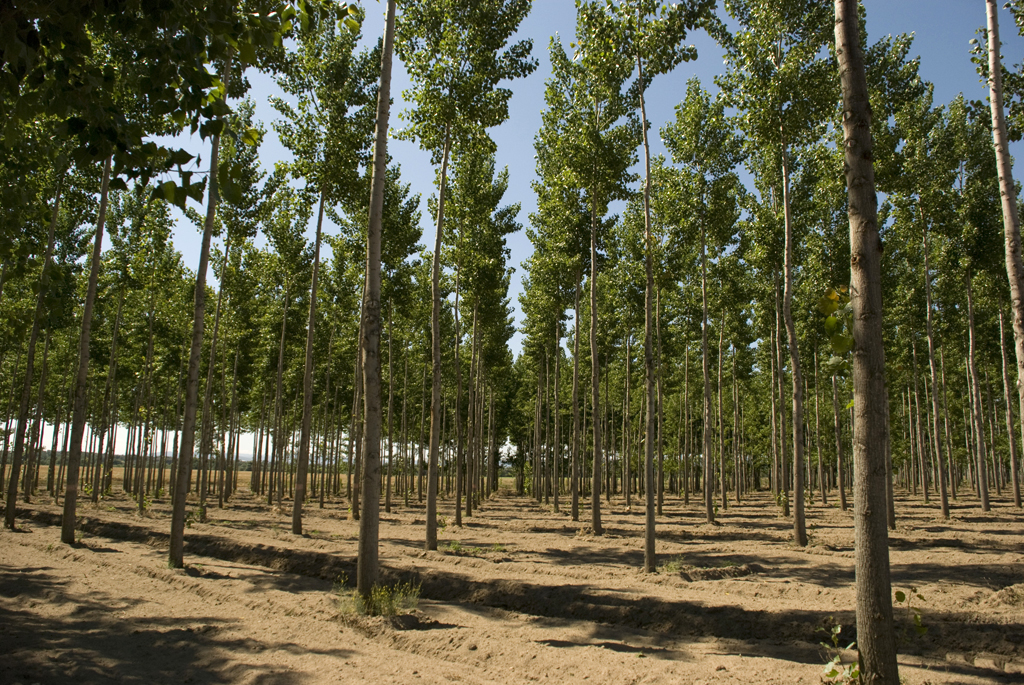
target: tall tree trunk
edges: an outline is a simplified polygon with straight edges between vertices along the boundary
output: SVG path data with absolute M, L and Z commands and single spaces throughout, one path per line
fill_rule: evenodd
M 792 309 L 794 284 L 793 275 L 793 245 L 794 241 L 789 182 L 789 162 L 784 129 L 782 135 L 782 164 L 783 204 L 785 224 L 785 257 L 783 310 L 789 348 L 791 369 L 793 414 L 792 418 L 794 458 L 793 465 L 794 540 L 798 546 L 807 546 L 807 538 L 805 524 L 804 467 L 803 383 L 798 343 Z
M 845 165 L 848 192 L 851 245 L 851 302 L 853 309 L 854 440 L 855 488 L 856 612 L 860 676 L 865 685 L 893 685 L 899 682 L 890 582 L 885 499 L 885 450 L 888 439 L 885 409 L 885 362 L 882 331 L 881 258 L 882 247 L 877 224 L 877 206 L 871 150 L 871 112 L 859 34 L 858 3 L 854 0 L 835 0 L 836 42 L 843 96 Z
M 815 348 L 815 365 L 814 369 L 815 391 L 815 439 L 817 451 L 818 483 L 822 506 L 828 506 L 823 463 L 821 449 L 821 428 L 819 406 L 820 397 L 819 388 L 819 361 L 817 348 Z
M 202 421 L 200 435 L 200 468 L 204 475 L 200 487 L 200 520 L 205 523 L 207 514 L 206 500 L 207 496 L 207 460 L 212 447 L 214 424 L 214 413 L 212 405 L 215 365 L 217 357 L 217 346 L 219 342 L 219 326 L 222 308 L 224 291 L 223 278 L 226 273 L 230 251 L 230 234 L 225 243 L 225 251 L 222 263 L 221 282 L 218 287 L 218 292 L 214 318 L 206 383 L 202 408 Z
M 705 515 L 707 523 L 714 523 L 715 519 L 713 496 L 713 478 L 712 474 L 713 464 L 711 453 L 712 449 L 710 381 L 710 372 L 708 338 L 708 317 L 707 250 L 706 219 L 702 216 L 701 227 L 701 281 L 702 303 L 702 339 L 701 343 L 703 372 L 703 409 L 702 413 L 703 423 L 702 431 L 703 441 L 703 472 L 702 476 L 704 491 Z
M 446 128 L 441 170 L 438 201 L 437 226 L 432 266 L 432 383 L 430 433 L 430 445 L 428 459 L 428 470 L 425 547 L 428 551 L 437 549 L 437 480 L 442 418 L 441 387 L 441 340 L 440 317 L 440 260 L 446 196 L 446 182 L 451 143 L 450 136 L 450 124 Z
M 925 504 L 929 503 L 927 472 L 925 465 L 924 437 L 922 433 L 919 389 L 918 380 L 916 349 L 916 340 L 911 336 L 914 390 L 913 395 L 913 411 L 915 430 L 915 438 L 917 446 L 917 464 Z
M 1019 407 L 1019 414 L 1022 418 L 1021 430 L 1024 436 L 1024 263 L 1022 263 L 1020 229 L 1016 192 L 1012 172 L 1012 161 L 1008 147 L 1008 138 L 1003 105 L 1002 79 L 998 17 L 998 3 L 994 0 L 986 0 L 988 33 L 990 102 L 992 117 L 993 140 L 999 178 L 1004 226 L 1006 268 L 1010 291 L 1012 328 L 1014 333 Z M 1015 505 L 1021 506 L 1016 456 L 1013 452 L 1011 459 Z
M 645 293 L 645 340 L 644 345 L 646 402 L 645 431 L 645 541 L 644 572 L 653 573 L 656 566 L 655 543 L 655 517 L 656 511 L 654 475 L 655 418 L 656 404 L 655 391 L 656 387 L 653 338 L 654 331 L 653 310 L 654 301 L 653 254 L 654 250 L 650 210 L 650 155 L 643 83 L 644 78 L 642 58 L 637 52 L 638 80 L 641 85 L 640 94 L 641 124 L 643 140 L 645 170 L 644 187 L 646 288 Z M 643 17 L 638 5 L 638 25 Z M 600 422 L 594 420 L 595 427 Z
M 192 337 L 189 358 L 183 421 L 175 488 L 170 537 L 169 565 L 174 568 L 183 568 L 183 543 L 186 499 L 188 491 L 195 438 L 196 413 L 198 400 L 199 374 L 205 322 L 206 280 L 211 239 L 214 226 L 219 195 L 217 177 L 220 136 L 215 134 L 212 141 L 207 210 L 195 288 Z
M 926 308 L 927 315 L 926 330 L 928 343 L 931 397 L 932 403 L 932 428 L 935 457 L 938 468 L 938 485 L 940 497 L 941 512 L 944 519 L 949 519 L 949 508 L 945 467 L 943 460 L 943 443 L 939 427 L 938 373 L 936 364 L 932 317 L 931 279 L 929 265 L 928 228 L 923 210 L 921 210 L 925 280 Z
M 976 458 L 977 484 L 982 510 L 986 512 L 990 510 L 988 487 L 986 443 L 980 386 L 980 381 L 976 364 L 977 344 L 973 306 L 972 278 L 971 269 L 967 268 L 965 281 L 968 309 L 968 328 L 969 336 L 968 367 L 972 388 L 973 409 L 972 413 L 976 434 Z
M 779 297 L 778 277 L 776 273 L 774 286 L 776 318 L 775 327 L 776 357 L 776 365 L 778 377 L 779 445 L 779 470 L 778 475 L 780 484 L 779 491 L 782 496 L 783 515 L 788 518 L 790 514 L 790 484 L 787 454 L 786 411 L 784 387 L 785 383 L 785 367 L 783 362 L 782 343 L 782 309 Z
M 395 23 L 396 0 L 389 0 L 382 54 L 380 82 L 378 97 L 367 245 L 366 291 L 363 320 L 365 407 L 365 441 L 362 488 L 363 509 L 359 527 L 357 578 L 357 591 L 363 598 L 369 598 L 371 590 L 377 584 L 379 543 L 381 394 L 379 349 L 380 339 L 381 239 L 386 179 L 387 143 L 390 109 L 390 93 Z M 435 299 L 435 323 L 438 312 Z M 428 515 L 428 527 L 432 518 Z M 437 287 L 435 271 L 435 293 Z M 441 233 L 439 224 L 438 237 Z
M 728 505 L 726 472 L 724 427 L 723 378 L 724 346 L 725 312 L 723 308 L 720 323 L 720 336 L 718 350 L 718 377 L 717 398 L 719 469 L 718 484 L 721 490 L 720 495 L 723 512 L 727 509 Z
M 45 308 L 45 300 L 48 289 L 48 271 L 55 241 L 55 228 L 58 220 L 63 181 L 61 177 L 56 187 L 39 285 L 26 356 L 26 368 L 18 412 L 18 420 L 13 451 L 11 476 L 8 485 L 5 515 L 6 528 L 14 530 L 18 482 L 27 429 L 34 367 L 35 348 Z M 99 274 L 99 252 L 106 207 L 106 192 L 108 187 L 110 163 L 109 157 L 104 167 L 104 182 L 101 200 L 100 217 L 97 223 L 96 246 L 94 250 L 92 272 L 90 276 L 90 292 L 95 300 L 95 279 L 92 274 Z M 91 304 L 87 295 L 86 314 L 91 317 Z M 89 323 L 83 323 L 83 333 L 88 344 L 87 334 Z M 70 541 L 65 540 L 69 545 L 73 540 L 74 531 L 72 521 Z M 88 364 L 88 347 L 86 343 L 84 363 Z M 84 425 L 84 396 L 85 390 L 83 386 L 83 413 L 81 417 Z M 0 488 L 4 482 L 0 476 Z
M 292 517 L 292 532 L 296 535 L 302 535 L 302 511 L 306 490 L 311 438 L 313 393 L 312 383 L 313 367 L 313 351 L 315 331 L 319 262 L 325 199 L 325 191 L 321 187 L 314 251 L 304 364 L 303 387 L 303 408 L 300 445 Z
M 73 419 L 67 463 L 67 475 L 65 501 L 63 510 L 61 540 L 68 545 L 75 543 L 75 521 L 80 471 L 81 445 L 87 420 L 89 347 L 91 336 L 91 325 L 101 259 L 103 231 L 106 217 L 112 155 L 105 162 L 101 187 L 101 198 L 96 228 L 90 273 L 83 313 L 81 333 L 79 343 L 79 355 L 73 406 Z M 9 507 L 7 519 L 8 527 L 13 527 L 14 512 L 9 498 Z M 217 159 L 214 152 L 213 160 Z
M 599 354 L 597 333 L 598 327 L 597 276 L 598 271 L 596 198 L 592 192 L 591 210 L 590 260 L 591 264 L 590 283 L 590 323 L 591 387 L 591 406 L 595 416 L 600 416 Z M 601 421 L 592 421 L 593 437 L 593 458 L 591 500 L 592 517 L 591 526 L 594 535 L 603 535 L 603 528 L 601 519 L 600 502 L 602 439 L 600 428 Z
M 578 271 L 576 279 L 574 310 L 573 382 L 572 387 L 573 433 L 572 443 L 570 487 L 571 499 L 571 521 L 579 521 L 580 472 L 581 456 L 583 444 L 583 437 L 581 433 L 579 405 L 579 389 L 580 321 L 580 295 L 582 275 Z
M 1011 401 L 1010 379 L 1005 341 L 1004 320 L 1002 306 L 1000 306 L 999 313 L 1000 335 L 1000 343 L 1004 392 L 1006 404 L 1005 412 L 1011 472 L 1011 487 L 1015 506 L 1019 508 L 1022 506 L 1019 476 L 1016 437 L 1014 429 L 1014 419 Z
M 393 413 L 393 329 L 392 303 L 389 299 L 388 340 L 388 389 L 387 412 L 387 430 L 388 462 L 386 471 L 385 502 L 385 509 L 386 513 L 391 513 L 391 497 L 393 473 L 393 459 L 394 455 L 393 448 L 392 431 L 393 423 L 392 419 Z
M 553 510 L 559 513 L 559 499 L 560 477 L 558 465 L 561 457 L 561 433 L 560 410 L 560 368 L 561 348 L 561 320 L 555 323 L 555 347 L 554 388 L 553 403 L 554 425 L 553 462 L 554 499 L 553 504 Z

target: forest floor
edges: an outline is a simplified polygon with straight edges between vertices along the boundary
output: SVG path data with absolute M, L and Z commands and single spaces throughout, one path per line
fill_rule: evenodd
M 157 500 L 142 517 L 124 495 L 80 507 L 81 542 L 70 548 L 59 543 L 59 509 L 44 498 L 19 506 L 19 532 L 0 532 L 0 683 L 250 683 L 254 684 L 462 682 L 471 683 L 569 682 L 628 683 L 820 683 L 830 628 L 841 624 L 841 646 L 853 641 L 854 571 L 852 513 L 816 504 L 808 509 L 809 546 L 803 550 L 791 544 L 791 527 L 764 492 L 719 512 L 719 524 L 704 524 L 698 505 L 667 496 L 658 529 L 659 574 L 641 574 L 643 508 L 616 500 L 604 509 L 605 536 L 593 536 L 585 522 L 572 523 L 563 500 L 561 513 L 503 489 L 456 528 L 450 500 L 441 503 L 440 551 L 422 551 L 424 507 L 395 496 L 392 514 L 382 512 L 380 558 L 385 582 L 411 580 L 423 586 L 418 608 L 403 620 L 369 619 L 343 610 L 338 581 L 354 578 L 358 528 L 342 502 L 306 507 L 304 536 L 290 534 L 290 502 L 281 511 L 242 495 L 186 531 L 186 569 L 167 568 L 168 502 Z M 899 526 L 891 538 L 893 588 L 913 596 L 913 609 L 897 608 L 901 676 L 910 684 L 1024 682 L 1024 514 L 1001 499 L 984 515 L 969 496 L 958 501 L 948 522 L 918 498 L 899 496 Z M 919 610 L 926 634 L 915 631 L 912 611 Z

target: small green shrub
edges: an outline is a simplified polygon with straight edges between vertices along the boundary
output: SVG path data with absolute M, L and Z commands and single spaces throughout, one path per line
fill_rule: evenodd
M 663 573 L 667 573 L 671 574 L 678 573 L 682 570 L 685 565 L 681 556 L 678 556 L 666 562 L 659 567 L 659 571 Z
M 342 584 L 339 590 L 339 607 L 342 613 L 347 614 L 354 613 L 369 616 L 393 616 L 417 609 L 421 585 L 408 582 L 401 582 L 391 586 L 374 586 L 371 590 L 369 597 L 364 597 L 354 590 L 345 589 Z

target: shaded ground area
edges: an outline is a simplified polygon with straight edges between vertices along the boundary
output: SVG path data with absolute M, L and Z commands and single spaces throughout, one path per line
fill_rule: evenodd
M 306 508 L 305 537 L 290 534 L 290 503 L 279 511 L 244 495 L 186 531 L 186 570 L 167 569 L 168 504 L 158 499 L 144 518 L 123 495 L 81 509 L 81 543 L 70 548 L 59 543 L 59 509 L 47 501 L 21 506 L 22 532 L 0 532 L 0 683 L 254 683 L 271 685 L 342 682 L 564 682 L 574 678 L 606 683 L 818 683 L 826 659 L 823 630 L 840 623 L 843 645 L 855 639 L 852 513 L 814 504 L 807 512 L 811 546 L 801 550 L 790 543 L 790 526 L 765 494 L 720 512 L 718 525 L 705 525 L 699 508 L 666 496 L 665 515 L 659 519 L 660 573 L 641 574 L 643 510 L 615 500 L 605 512 L 606 535 L 598 537 L 565 513 L 504 492 L 485 502 L 461 529 L 452 526 L 452 502 L 442 503 L 441 550 L 422 551 L 424 507 L 396 505 L 381 517 L 381 558 L 386 582 L 413 580 L 423 587 L 416 616 L 401 623 L 355 617 L 340 611 L 336 589 L 354 575 L 358 528 L 342 502 Z M 984 516 L 970 499 L 956 503 L 951 521 L 942 521 L 936 508 L 902 497 L 891 548 L 894 588 L 925 597 L 897 608 L 902 674 L 910 684 L 1024 682 L 1024 514 L 1000 501 Z M 917 609 L 928 632 L 920 636 L 911 619 Z

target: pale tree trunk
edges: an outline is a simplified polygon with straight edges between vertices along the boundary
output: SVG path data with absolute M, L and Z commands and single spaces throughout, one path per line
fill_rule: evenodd
M 311 284 L 310 299 L 305 352 L 303 383 L 303 409 L 299 455 L 297 468 L 292 520 L 292 532 L 296 535 L 302 535 L 302 510 L 305 497 L 309 460 L 313 409 L 312 405 L 313 395 L 312 383 L 313 367 L 313 350 L 315 334 L 315 324 L 320 252 L 325 196 L 325 192 L 321 188 L 316 235 L 314 245 L 314 257 Z
M 718 350 L 717 405 L 719 468 L 719 474 L 718 483 L 721 491 L 720 495 L 723 513 L 727 510 L 728 506 L 724 435 L 724 426 L 723 377 L 725 314 L 724 308 L 720 321 L 720 332 Z
M 224 294 L 223 279 L 226 272 L 230 251 L 230 236 L 225 244 L 225 251 L 222 263 L 221 282 L 218 287 L 218 293 L 213 326 L 207 376 L 202 407 L 202 421 L 200 433 L 200 468 L 202 473 L 206 474 L 207 456 L 212 446 L 214 423 L 212 405 L 212 398 L 217 348 L 219 341 L 219 326 Z M 204 474 L 200 488 L 200 520 L 205 523 L 207 514 L 206 500 L 207 496 L 207 481 Z
M 645 539 L 644 572 L 654 573 L 656 565 L 655 542 L 655 526 L 656 504 L 654 476 L 655 418 L 656 404 L 655 391 L 656 387 L 653 336 L 654 332 L 653 309 L 654 302 L 653 255 L 654 250 L 650 209 L 650 155 L 643 83 L 643 64 L 638 51 L 637 57 L 638 77 L 641 87 L 640 94 L 641 126 L 643 138 L 645 173 L 644 181 L 645 259 L 646 282 L 645 297 L 645 339 L 644 344 L 646 404 L 644 454 L 645 458 Z M 638 22 L 642 17 L 638 7 Z M 595 417 L 600 415 L 595 411 Z
M 284 417 L 283 376 L 287 315 L 290 304 L 290 285 L 286 280 L 284 295 L 284 305 L 282 315 L 281 337 L 280 338 L 276 380 L 275 413 L 273 432 L 273 450 L 270 464 L 269 485 L 267 492 L 267 503 L 269 507 L 273 502 L 275 491 L 280 492 L 284 473 L 282 466 L 285 450 L 285 440 L 283 435 Z
M 75 519 L 77 502 L 82 441 L 87 419 L 89 350 L 93 309 L 95 301 L 102 249 L 102 241 L 107 209 L 110 173 L 112 157 L 108 157 L 104 166 L 100 205 L 97 221 L 89 280 L 84 306 L 80 339 L 78 365 L 74 391 L 72 427 L 67 462 L 66 490 L 63 511 L 61 541 L 69 545 L 75 542 Z M 8 498 L 7 527 L 14 527 L 13 498 Z M 214 151 L 213 158 L 215 164 L 216 155 Z M 214 150 L 217 145 L 215 136 Z M 15 490 L 11 487 L 8 494 Z
M 794 457 L 793 468 L 794 541 L 799 546 L 807 546 L 807 541 L 805 523 L 803 483 L 804 479 L 803 408 L 803 383 L 798 343 L 792 309 L 794 283 L 793 278 L 793 226 L 790 202 L 788 147 L 782 132 L 782 162 L 783 204 L 785 224 L 785 257 L 783 310 L 791 363 L 793 413 L 792 417 Z
M 779 299 L 778 278 L 776 273 L 774 283 L 776 318 L 775 332 L 776 352 L 776 365 L 778 376 L 779 446 L 779 452 L 778 475 L 780 484 L 779 491 L 782 495 L 783 515 L 788 518 L 790 514 L 790 501 L 789 497 L 790 485 L 787 463 L 786 409 L 784 392 L 785 368 L 783 363 L 782 342 L 782 311 Z
M 912 411 L 917 449 L 917 463 L 920 481 L 922 487 L 924 502 L 929 503 L 929 493 L 927 479 L 927 471 L 925 465 L 925 456 L 924 437 L 922 433 L 920 405 L 921 405 L 917 371 L 916 340 L 911 336 L 912 350 L 913 376 L 914 386 L 912 401 Z
M 388 340 L 388 389 L 387 412 L 387 430 L 388 460 L 386 472 L 385 499 L 385 512 L 391 513 L 391 500 L 393 469 L 393 451 L 392 430 L 393 424 L 392 420 L 393 410 L 393 328 L 392 305 L 389 299 Z
M 981 503 L 982 510 L 986 512 L 990 510 L 987 474 L 987 454 L 980 382 L 976 364 L 977 342 L 973 309 L 973 296 L 971 284 L 971 269 L 967 269 L 965 283 L 968 307 L 968 330 L 969 334 L 968 369 L 972 387 L 972 395 L 973 405 L 972 416 L 977 437 L 975 465 L 977 474 L 977 488 Z
M 656 327 L 658 361 L 656 365 L 657 403 L 657 515 L 661 516 L 663 512 L 664 488 L 664 442 L 663 429 L 664 421 L 662 383 L 662 344 L 660 322 L 661 313 L 660 302 L 660 286 L 657 291 L 655 329 Z
M 105 383 L 103 403 L 100 416 L 102 421 L 99 439 L 98 452 L 103 453 L 104 439 L 108 430 L 111 432 L 111 442 L 113 442 L 114 430 L 108 417 L 112 418 L 114 413 L 110 408 L 110 402 L 117 366 L 117 353 L 120 323 L 122 318 L 124 299 L 124 288 L 119 289 L 118 306 L 115 318 L 111 342 L 107 376 Z M 103 486 L 101 473 L 112 478 L 113 454 L 112 449 L 110 457 L 102 470 L 98 469 L 94 475 L 92 501 L 98 504 L 100 491 Z
M 877 206 L 871 150 L 871 116 L 863 56 L 859 41 L 858 4 L 855 0 L 835 0 L 837 54 L 843 95 L 845 168 L 848 191 L 851 246 L 851 302 L 853 309 L 853 367 L 855 419 L 853 429 L 855 480 L 856 617 L 861 681 L 866 685 L 894 685 L 900 682 L 893 624 L 886 516 L 885 485 L 887 429 L 886 416 L 885 364 L 882 329 L 881 256 L 882 249 L 877 222 Z
M 462 527 L 462 505 L 464 470 L 464 449 L 461 410 L 462 402 L 462 381 L 460 348 L 461 336 L 459 313 L 461 263 L 456 267 L 455 290 L 455 298 L 453 310 L 455 335 L 454 346 L 454 359 L 456 383 L 454 408 L 455 420 L 455 440 L 456 444 L 455 463 L 455 525 Z M 467 498 L 467 514 L 472 510 Z
M 957 495 L 957 485 L 954 468 L 953 459 L 952 441 L 948 415 L 948 397 L 946 379 L 944 367 L 944 355 L 941 347 L 939 350 L 939 359 L 941 376 L 943 399 L 943 417 L 946 446 L 946 456 L 947 458 L 946 469 L 949 480 L 950 495 L 955 499 Z
M 596 198 L 592 198 L 591 215 L 591 235 L 590 252 L 591 262 L 590 285 L 590 347 L 592 371 L 591 378 L 591 405 L 594 416 L 600 416 L 600 400 L 599 367 L 597 332 L 598 322 L 597 289 L 597 237 Z M 592 421 L 593 429 L 593 460 L 591 498 L 592 518 L 591 526 L 594 535 L 603 535 L 600 506 L 601 464 L 602 447 L 600 421 Z
M 710 369 L 708 354 L 708 306 L 706 229 L 705 222 L 702 216 L 701 227 L 701 279 L 702 301 L 702 343 L 703 389 L 703 408 L 702 413 L 703 427 L 702 431 L 703 443 L 703 472 L 702 476 L 703 484 L 706 521 L 713 524 L 715 520 L 713 496 L 713 478 L 712 471 L 713 463 L 711 454 L 712 446 L 711 422 Z
M 994 0 L 986 0 L 988 27 L 989 64 L 993 139 L 999 179 L 1004 223 L 1005 249 L 1005 259 L 1010 291 L 1012 325 L 1014 336 L 1017 367 L 1017 386 L 1019 402 L 1019 415 L 1024 419 L 1024 266 L 1022 262 L 1019 218 L 1016 201 L 1016 193 L 1012 172 L 1012 161 L 1008 147 L 1008 139 L 1003 104 L 1002 80 L 998 18 L 998 3 Z M 1016 455 L 1011 453 L 1015 505 L 1021 507 Z M 1022 421 L 1022 434 L 1024 434 L 1024 421 Z
M 927 224 L 922 210 L 922 224 L 926 306 L 927 315 L 926 328 L 929 356 L 930 382 L 932 406 L 932 428 L 935 457 L 939 478 L 938 486 L 940 497 L 941 512 L 944 519 L 949 519 L 949 508 L 945 467 L 943 460 L 943 441 L 940 433 L 939 418 L 938 375 L 935 357 L 935 349 L 932 316 L 931 280 L 929 266 L 929 249 Z
M 581 460 L 582 443 L 583 441 L 580 428 L 579 401 L 579 353 L 580 325 L 580 300 L 581 276 L 578 272 L 576 282 L 574 324 L 575 328 L 574 339 L 573 364 L 572 404 L 573 416 L 573 432 L 571 474 L 570 478 L 571 508 L 571 520 L 579 521 L 579 472 Z
M 446 196 L 446 181 L 451 142 L 449 126 L 446 130 L 441 169 L 438 203 L 437 226 L 432 266 L 432 378 L 429 452 L 426 515 L 425 550 L 437 550 L 437 490 L 438 464 L 442 424 L 441 376 L 442 372 L 441 361 L 440 298 L 440 260 Z
M 561 321 L 556 321 L 555 328 L 555 340 L 554 391 L 553 402 L 554 424 L 553 467 L 553 480 L 554 484 L 553 495 L 553 512 L 559 512 L 559 497 L 560 481 L 559 464 L 561 445 L 560 398 L 560 369 L 561 347 Z
M 820 398 L 819 387 L 819 357 L 817 347 L 815 350 L 815 366 L 814 370 L 815 390 L 815 438 L 818 462 L 817 466 L 818 474 L 818 483 L 822 506 L 827 506 L 827 496 L 821 450 L 821 429 L 819 405 Z
M 380 339 L 381 238 L 387 156 L 387 140 L 390 110 L 390 92 L 395 22 L 396 0 L 389 0 L 382 55 L 380 84 L 378 97 L 367 245 L 366 291 L 363 320 L 365 407 L 365 441 L 362 488 L 363 510 L 360 520 L 359 531 L 357 573 L 357 592 L 366 599 L 377 582 L 379 533 L 381 397 L 379 349 Z
M 1000 335 L 1000 343 L 1004 392 L 1006 407 L 1005 411 L 1011 471 L 1011 484 L 1015 506 L 1019 508 L 1022 506 L 1018 467 L 1016 436 L 1013 424 L 1014 420 L 1012 406 L 1010 402 L 1011 393 L 1010 386 L 1010 379 L 1006 349 L 1003 311 L 1000 305 L 999 313 Z
M 5 526 L 11 530 L 15 529 L 15 517 L 18 481 L 21 469 L 21 464 L 28 425 L 29 406 L 31 398 L 35 349 L 45 309 L 45 300 L 48 289 L 47 277 L 55 240 L 55 228 L 58 220 L 63 181 L 62 177 L 58 182 L 55 192 L 42 268 L 39 281 L 39 287 L 27 349 L 25 375 L 19 406 L 18 419 L 13 451 L 11 476 L 8 485 L 5 516 Z M 104 188 L 101 200 L 101 215 L 97 229 L 97 249 L 100 244 L 102 232 L 102 222 L 106 207 L 106 192 L 109 176 L 110 161 L 108 159 L 104 167 Z M 98 249 L 94 251 L 93 271 L 98 273 L 99 256 Z M 90 277 L 91 292 L 95 298 L 95 278 Z M 87 313 L 91 313 L 91 303 L 87 302 Z M 71 540 L 67 543 L 73 542 L 73 522 Z M 0 476 L 0 487 L 4 483 Z M 87 353 L 84 361 L 88 361 Z
M 199 266 L 197 270 L 194 300 L 193 327 L 186 384 L 185 407 L 176 478 L 170 537 L 169 566 L 176 568 L 183 568 L 183 542 L 186 504 L 195 440 L 200 365 L 205 324 L 206 279 L 211 241 L 219 198 L 217 179 L 220 136 L 214 136 L 212 142 L 207 211 L 205 221 Z

